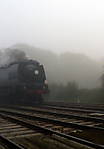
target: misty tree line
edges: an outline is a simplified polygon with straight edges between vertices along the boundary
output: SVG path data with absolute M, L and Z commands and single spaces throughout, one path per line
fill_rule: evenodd
M 49 96 L 48 94 L 46 97 L 46 99 L 50 101 L 63 101 L 75 103 L 93 103 L 91 104 L 96 103 L 104 103 L 104 74 L 101 76 L 103 76 L 102 83 L 103 86 L 102 86 L 98 88 L 89 89 L 83 88 L 80 89 L 78 86 L 79 85 L 75 82 L 68 82 L 67 85 L 59 84 L 59 85 L 56 83 L 52 84 L 49 86 L 50 90 Z

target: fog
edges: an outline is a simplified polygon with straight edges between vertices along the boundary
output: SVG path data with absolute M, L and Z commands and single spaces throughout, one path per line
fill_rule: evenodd
M 103 73 L 103 66 L 102 68 L 103 62 L 98 62 L 96 61 L 83 54 L 74 53 L 70 52 L 65 52 L 61 54 L 57 54 L 54 52 L 36 47 L 31 46 L 26 44 L 17 44 L 12 46 L 7 49 L 4 50 L 3 49 L 4 53 L 1 59 L 5 60 L 7 62 L 15 61 L 20 60 L 25 58 L 37 60 L 44 65 L 47 77 L 49 84 L 53 84 L 54 83 L 58 84 L 62 84 L 66 85 L 68 82 L 72 82 L 75 81 L 81 89 L 82 88 L 92 88 L 99 87 L 101 84 L 100 80 L 101 76 Z
M 4 0 L 0 2 L 0 49 L 7 48 L 17 43 L 24 43 L 44 49 L 49 49 L 47 50 L 53 51 L 57 53 L 61 53 L 66 51 L 85 54 L 93 59 L 99 59 L 103 58 L 104 52 L 104 45 L 103 41 L 104 37 L 104 10 L 103 8 L 104 4 L 104 0 L 70 0 L 43 0 L 45 1 L 39 0 L 8 0 L 10 1 Z
M 76 81 L 81 88 L 85 87 L 88 88 L 98 87 L 100 83 L 100 78 L 103 73 L 104 53 L 104 45 L 103 41 L 104 37 L 104 8 L 103 10 L 104 1 L 102 0 L 52 0 L 54 1 L 48 0 L 37 0 L 39 1 L 33 0 L 4 0 L 0 2 L 0 42 L 1 56 L 0 61 L 1 65 L 11 61 L 15 61 L 16 57 L 15 56 L 15 51 L 13 54 L 13 50 L 18 49 L 16 54 L 20 56 L 22 51 L 23 56 L 27 55 L 29 57 L 38 60 L 44 64 L 47 73 L 48 79 L 50 83 L 61 83 L 65 84 L 69 81 Z M 20 50 L 20 54 L 19 55 L 18 50 Z M 5 48 L 7 52 L 5 54 Z

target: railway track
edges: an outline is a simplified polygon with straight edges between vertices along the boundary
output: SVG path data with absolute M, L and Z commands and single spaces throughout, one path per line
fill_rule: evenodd
M 10 148 L 8 147 L 15 149 L 13 148 L 20 149 L 28 149 L 32 148 L 32 147 L 28 146 L 28 142 L 27 144 L 28 139 L 26 138 L 25 144 L 21 138 L 23 138 L 24 139 L 27 135 L 32 136 L 32 134 L 35 136 L 37 132 L 43 134 L 47 136 L 48 134 L 48 139 L 50 138 L 61 144 L 57 144 L 57 147 L 62 149 L 62 145 L 64 149 L 66 149 L 70 147 L 70 149 L 77 149 L 81 148 L 88 149 L 89 147 L 81 145 L 81 144 L 75 142 L 75 141 L 79 142 L 83 144 L 87 144 L 88 146 L 92 146 L 96 148 L 99 147 L 102 149 L 103 147 L 99 145 L 82 140 L 84 139 L 79 139 L 75 137 L 69 136 L 71 135 L 66 135 L 62 133 L 56 132 L 58 131 L 51 130 L 47 128 L 45 128 L 35 124 L 35 125 L 30 121 L 28 121 L 22 117 L 20 118 L 16 116 L 10 115 L 10 114 L 8 115 L 0 112 L 0 121 L 2 125 L 0 125 L 0 134 L 4 135 L 7 141 L 8 140 L 10 141 L 8 142 L 13 142 L 13 144 L 17 144 L 15 142 L 19 143 L 20 147 L 21 148 L 18 148 L 14 146 L 13 147 L 11 146 L 7 147 Z M 35 148 L 37 143 L 38 142 L 41 143 L 39 140 L 40 139 L 37 135 L 34 141 L 34 139 L 33 138 L 33 142 L 31 139 L 28 140 L 34 144 L 33 146 L 33 149 Z M 52 146 L 53 143 L 51 142 L 47 142 L 51 144 L 51 147 L 48 147 L 53 149 Z M 38 144 L 41 149 L 45 148 L 44 147 L 44 145 L 40 147 L 40 144 L 39 144 Z M 4 142 L 4 145 L 6 145 L 6 142 Z M 74 142 L 72 141 L 69 140 L 74 140 Z M 17 139 L 18 137 L 19 139 L 19 140 Z M 46 149 L 46 144 L 45 147 Z M 2 127 L 3 125 L 3 129 Z M 61 145 L 61 147 L 59 146 Z M 31 131 L 33 132 L 30 132 Z M 57 136 L 54 136 L 55 135 Z M 44 136 L 43 137 L 44 139 Z
M 25 149 L 14 142 L 1 135 L 0 136 L 0 143 L 1 141 L 0 149 L 8 148 L 9 149 Z M 4 148 L 4 146 L 5 146 L 5 147 Z
M 47 109 L 41 108 L 42 109 L 35 107 L 34 108 L 28 107 L 11 107 L 13 110 L 13 108 L 18 110 L 20 111 L 31 112 L 30 114 L 34 115 L 38 116 L 37 115 L 45 117 L 43 116 L 45 116 L 53 118 L 60 119 L 62 118 L 63 121 L 73 122 L 81 124 L 79 123 L 83 124 L 83 122 L 86 126 L 86 124 L 90 126 L 93 126 L 102 127 L 103 130 L 104 124 L 104 119 L 102 118 L 98 118 L 86 116 L 75 115 L 73 114 L 68 114 L 60 112 L 56 112 L 49 110 L 45 110 Z
M 94 105 L 84 104 L 80 104 L 76 103 L 78 104 L 73 103 L 72 105 L 72 103 L 58 102 L 44 102 L 44 105 L 49 106 L 47 105 L 52 106 L 57 106 L 67 108 L 72 108 L 85 109 L 83 110 L 87 109 L 85 110 L 91 110 L 104 111 L 104 104 L 94 104 L 96 105 L 92 104 Z
M 93 140 L 92 138 L 92 141 L 90 137 L 89 139 L 88 136 L 84 138 L 83 135 L 77 134 L 80 132 L 88 135 L 88 132 L 91 136 L 91 134 L 100 136 L 100 137 L 104 135 L 104 128 L 102 127 L 97 127 L 93 125 L 93 127 L 88 125 L 84 125 L 71 122 L 63 121 L 63 119 L 59 120 L 58 117 L 56 120 L 54 116 L 50 118 L 49 119 L 49 114 L 48 117 L 46 116 L 43 117 L 42 113 L 41 115 L 37 115 L 37 113 L 33 115 L 33 111 L 32 113 L 30 112 L 27 113 L 25 110 L 21 112 L 19 108 L 19 112 L 18 113 L 16 108 L 16 110 L 4 109 L 0 109 L 0 114 L 1 112 L 3 113 L 11 115 L 18 116 L 18 117 L 29 121 L 30 122 L 34 123 L 38 126 L 43 126 L 43 128 L 49 128 L 49 130 L 54 131 L 56 131 L 53 133 L 59 133 L 58 135 L 60 136 L 59 134 L 62 134 L 63 136 L 63 137 L 71 139 L 74 141 L 87 145 L 91 147 L 98 148 L 98 147 L 100 148 L 104 148 L 103 143 L 104 142 L 100 142 L 98 141 L 97 143 L 97 140 Z M 84 141 L 81 141 L 82 140 Z
M 13 138 L 21 134 L 20 130 L 21 131 L 26 130 L 26 134 L 28 131 L 29 130 L 23 129 L 25 128 L 12 122 L 8 122 L 10 121 L 3 119 L 5 118 L 0 118 L 0 135 L 1 133 L 0 138 L 0 142 L 3 149 L 5 148 L 12 149 L 24 149 L 24 147 L 23 147 L 19 144 L 18 144 L 15 142 L 11 140 Z
M 84 109 L 77 108 L 65 107 L 56 106 L 50 105 L 43 105 L 45 106 L 41 106 L 40 108 L 44 107 L 45 109 L 49 110 L 58 111 L 56 112 L 60 111 L 64 111 L 62 112 L 66 113 L 64 112 L 69 113 L 83 115 L 85 116 L 86 115 L 97 117 L 103 117 L 104 119 L 104 111 L 100 110 L 102 111 L 98 110 Z
M 35 145 L 34 144 L 34 140 L 33 143 L 32 141 L 32 139 L 29 139 L 29 142 L 28 140 L 28 137 L 34 138 L 35 135 L 36 138 L 35 139 L 38 141 L 37 139 L 41 139 L 40 137 L 40 133 L 47 134 L 51 135 L 50 134 L 50 131 L 45 130 L 40 127 L 37 127 L 26 122 L 22 120 L 20 120 L 14 117 L 13 119 L 13 117 L 2 114 L 0 114 L 0 134 L 3 134 L 1 135 L 0 136 L 0 149 L 1 149 L 1 145 L 3 149 L 28 149 L 32 148 L 33 149 L 38 147 Z M 25 137 L 26 141 L 24 142 L 23 140 Z M 34 147 L 30 147 L 30 145 L 32 146 Z M 42 141 L 38 142 L 41 143 L 41 142 Z M 27 140 L 28 142 L 28 143 L 27 144 Z M 19 141 L 18 139 L 19 137 Z M 32 143 L 33 144 L 30 143 L 32 142 Z
M 71 119 L 71 121 L 76 121 L 76 118 L 78 120 L 82 120 L 96 122 L 96 125 L 100 125 L 100 124 L 104 123 L 104 119 L 102 118 L 87 116 L 84 116 L 72 114 L 65 113 L 62 111 L 53 111 L 49 109 L 48 110 L 43 107 L 39 108 L 40 107 L 32 107 L 34 108 L 30 107 L 21 107 L 23 106 L 19 107 L 21 106 L 17 107 L 18 106 L 14 107 L 10 107 L 13 109 L 16 109 L 22 111 L 32 112 L 38 114 L 42 114 L 46 115 L 50 116 L 48 115 L 52 116 L 56 116 L 56 118 L 59 117 Z

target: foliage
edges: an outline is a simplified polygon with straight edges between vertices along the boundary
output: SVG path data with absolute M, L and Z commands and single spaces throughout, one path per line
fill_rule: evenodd
M 66 102 L 79 103 L 92 103 L 90 104 L 99 103 L 104 103 L 103 96 L 104 98 L 104 89 L 102 88 L 85 89 L 81 89 L 79 88 L 77 83 L 75 82 L 68 82 L 67 85 L 59 84 L 60 85 L 53 83 L 55 84 L 52 84 L 48 87 L 50 87 L 50 93 L 47 98 L 47 100 L 52 101 L 62 101 Z
M 102 74 L 101 79 L 101 85 L 103 89 L 104 87 L 104 74 Z

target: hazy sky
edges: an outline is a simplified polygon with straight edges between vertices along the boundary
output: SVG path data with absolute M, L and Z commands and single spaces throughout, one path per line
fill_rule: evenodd
M 99 58 L 104 56 L 104 0 L 0 0 L 0 48 L 7 47 L 17 43 L 26 43 L 35 46 L 48 49 L 59 52 L 68 51 L 78 52 L 85 53 L 90 56 L 94 58 Z

